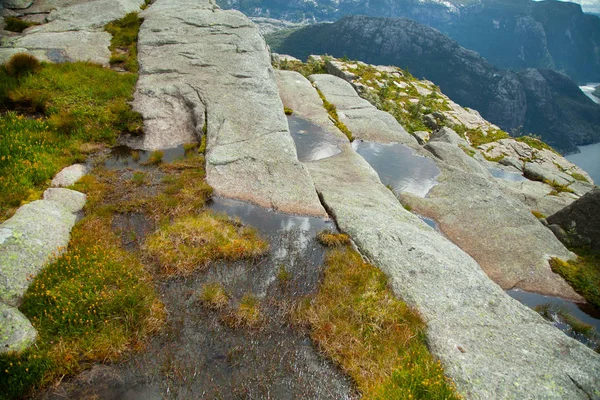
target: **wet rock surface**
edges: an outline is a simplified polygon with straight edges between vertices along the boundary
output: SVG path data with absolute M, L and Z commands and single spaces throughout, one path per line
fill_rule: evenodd
M 561 226 L 568 234 L 570 244 L 576 246 L 590 246 L 596 251 L 600 251 L 600 189 L 597 187 L 591 191 L 563 209 L 548 217 L 547 219 L 549 224 L 555 224 Z
M 109 65 L 110 53 L 109 48 L 111 35 L 104 31 L 104 26 L 109 22 L 121 18 L 128 13 L 140 10 L 140 6 L 144 4 L 143 0 L 96 0 L 85 2 L 62 2 L 58 1 L 51 4 L 44 2 L 39 7 L 41 12 L 46 12 L 52 10 L 46 18 L 49 22 L 38 26 L 33 26 L 21 34 L 3 39 L 0 51 L 0 59 L 9 58 L 8 54 L 14 53 L 14 49 L 25 50 L 43 61 L 57 62 L 74 61 L 91 61 L 105 66 Z
M 199 140 L 203 133 L 207 131 L 207 179 L 218 195 L 252 202 L 286 212 L 325 216 L 308 173 L 298 160 L 279 96 L 267 48 L 255 25 L 239 12 L 221 10 L 211 1 L 176 0 L 170 1 L 159 0 L 140 15 L 145 19 L 139 34 L 139 58 L 141 69 L 133 107 L 143 115 L 145 136 L 141 141 L 131 142 L 135 148 L 152 149 L 173 147 L 182 143 Z

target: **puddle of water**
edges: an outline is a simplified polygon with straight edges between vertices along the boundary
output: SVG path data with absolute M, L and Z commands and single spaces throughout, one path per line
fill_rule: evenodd
M 538 306 L 546 305 L 550 305 L 558 307 L 568 312 L 579 320 L 595 328 L 597 334 L 600 332 L 600 312 L 588 304 L 576 303 L 555 297 L 541 295 L 520 290 L 508 290 L 507 294 L 525 305 L 533 309 Z M 593 348 L 600 345 L 600 341 L 591 340 L 580 334 L 572 331 L 570 326 L 562 321 L 558 316 L 552 324 L 569 336 Z
M 133 149 L 127 146 L 120 145 L 112 148 L 107 158 L 104 162 L 105 167 L 110 170 L 119 170 L 128 168 L 141 169 L 150 167 L 143 164 L 147 163 L 153 152 Z M 184 158 L 186 152 L 183 145 L 173 148 L 161 150 L 163 153 L 162 162 L 167 163 Z
M 510 181 L 519 182 L 528 180 L 521 174 L 516 172 L 506 171 L 502 169 L 496 168 L 488 168 L 489 172 L 491 173 L 493 177 Z
M 441 173 L 434 161 L 426 157 L 416 155 L 413 150 L 406 146 L 398 143 L 388 144 L 384 144 L 362 141 L 354 141 L 352 145 L 355 151 L 363 157 L 377 172 L 383 184 L 391 186 L 395 193 L 408 192 L 423 197 L 437 184 L 437 176 Z
M 316 234 L 323 230 L 336 230 L 333 222 L 319 218 L 292 215 L 280 213 L 244 202 L 215 197 L 209 207 L 215 211 L 225 213 L 231 217 L 240 219 L 242 223 L 256 228 L 269 242 L 271 250 L 270 256 L 264 261 L 253 266 L 250 272 L 247 265 L 236 265 L 218 266 L 209 271 L 209 279 L 217 280 L 226 284 L 237 292 L 251 291 L 261 297 L 266 296 L 277 285 L 273 285 L 282 267 L 293 276 L 289 285 L 295 295 L 303 295 L 314 291 L 319 283 L 325 248 L 316 241 Z
M 438 223 L 434 220 L 430 218 L 420 215 L 417 214 L 418 217 L 428 225 L 437 231 L 440 232 L 440 229 Z
M 299 161 L 304 162 L 320 160 L 331 157 L 340 153 L 341 151 L 337 146 L 344 141 L 327 132 L 321 127 L 303 118 L 292 115 L 288 117 L 288 124 L 290 132 L 294 140 L 296 147 Z

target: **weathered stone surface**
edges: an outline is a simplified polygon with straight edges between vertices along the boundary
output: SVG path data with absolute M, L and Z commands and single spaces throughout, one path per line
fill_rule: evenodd
M 439 159 L 446 162 L 448 164 L 463 171 L 480 174 L 490 179 L 493 179 L 490 173 L 484 166 L 468 155 L 460 148 L 456 145 L 443 141 L 430 140 L 424 147 L 424 148 L 432 153 Z
M 298 160 L 279 96 L 266 44 L 253 23 L 238 11 L 222 11 L 212 1 L 177 0 L 173 1 L 159 0 L 141 14 L 145 19 L 139 35 L 139 58 L 141 69 L 133 106 L 143 114 L 145 137 L 134 145 L 139 148 L 152 149 L 169 147 L 200 138 L 206 123 L 207 139 L 207 180 L 219 195 L 248 201 L 285 212 L 325 216 L 307 171 Z
M 578 246 L 591 246 L 595 251 L 600 251 L 600 189 L 596 188 L 582 197 L 568 206 L 552 215 L 547 218 L 549 224 L 555 224 L 560 226 L 568 232 L 571 244 Z
M 273 53 L 271 53 L 271 60 L 273 64 L 279 64 L 282 62 L 301 62 L 300 60 L 292 56 L 288 55 Z
M 33 0 L 4 0 L 3 2 L 3 6 L 10 9 L 24 9 L 30 7 L 33 2 Z
M 341 155 L 307 164 L 323 201 L 334 216 L 341 230 L 351 235 L 361 252 L 388 275 L 395 293 L 420 311 L 428 325 L 427 333 L 429 346 L 434 355 L 440 358 L 448 375 L 454 380 L 460 392 L 468 398 L 479 399 L 504 398 L 586 398 L 600 396 L 600 357 L 590 349 L 568 337 L 543 320 L 539 315 L 507 296 L 497 285 L 490 281 L 473 259 L 402 207 L 392 193 L 380 183 L 377 175 L 363 159 L 351 151 L 345 151 Z
M 104 25 L 109 22 L 122 17 L 129 12 L 139 11 L 139 7 L 144 4 L 143 0 L 96 0 L 55 9 L 47 18 L 49 23 L 29 28 L 24 34 L 3 41 L 2 47 L 25 48 L 31 51 L 41 51 L 45 55 L 40 59 L 54 62 L 75 61 L 89 61 L 107 66 L 109 65 L 110 52 L 109 48 L 111 35 L 104 31 Z
M 533 163 L 550 172 L 555 173 L 563 173 L 567 175 L 571 175 L 575 173 L 584 176 L 590 183 L 594 183 L 586 172 L 560 155 L 546 149 L 536 149 L 523 142 L 510 138 L 506 139 L 502 139 L 498 141 L 484 144 L 478 147 L 488 158 L 497 158 L 504 155 L 505 159 L 511 158 L 518 160 L 521 164 L 528 163 Z M 571 181 L 575 179 L 567 178 Z
M 551 187 L 540 182 L 526 180 L 517 182 L 499 179 L 495 181 L 505 195 L 509 196 L 513 199 L 521 202 L 527 206 L 529 210 L 540 212 L 546 216 L 551 215 L 570 204 L 578 197 L 574 194 L 563 192 L 556 195 L 551 195 L 552 189 Z
M 76 213 L 82 210 L 86 203 L 87 199 L 86 195 L 77 191 L 61 188 L 49 188 L 44 192 L 43 197 L 44 200 L 51 201 L 55 202 L 61 205 L 65 208 L 72 213 Z
M 67 167 L 62 170 L 55 176 L 51 182 L 52 187 L 67 187 L 73 185 L 89 172 L 89 168 L 84 164 L 74 164 L 68 167 Z
M 429 140 L 430 136 L 430 132 L 424 131 L 415 131 L 417 132 L 413 132 L 413 135 L 416 139 L 420 145 L 425 145 Z
M 359 97 L 352 85 L 342 79 L 332 75 L 311 75 L 309 78 L 323 94 L 327 100 L 336 107 L 340 121 L 345 124 L 357 139 L 387 143 L 392 142 L 399 142 L 414 147 L 418 146 L 416 139 L 408 133 L 396 120 L 392 115 L 376 108 L 367 101 Z
M 52 256 L 58 253 L 68 245 L 70 232 L 76 221 L 76 216 L 59 204 L 52 201 L 39 200 L 25 205 L 19 208 L 14 216 L 0 225 L 0 301 L 12 306 L 18 306 L 30 283 L 30 277 L 35 276 Z
M 444 142 L 456 145 L 456 146 L 461 145 L 469 145 L 466 140 L 462 139 L 455 131 L 447 127 L 443 127 L 431 133 L 430 137 L 430 141 Z
M 531 163 L 526 163 L 523 168 L 523 175 L 530 179 L 542 182 L 554 182 L 560 185 L 568 186 L 576 180 L 569 175 L 556 171 L 548 170 L 537 164 Z
M 37 332 L 30 322 L 17 308 L 6 305 L 0 302 L 0 354 L 11 352 L 19 352 L 26 349 L 34 343 L 37 337 Z
M 408 204 L 418 213 L 436 220 L 439 224 L 442 232 L 477 261 L 489 277 L 505 289 L 518 288 L 529 291 L 581 301 L 581 297 L 558 275 L 552 272 L 547 260 L 553 256 L 569 260 L 574 256 L 530 212 L 528 207 L 507 197 L 490 177 L 443 163 L 437 163 L 443 174 L 438 178 L 439 184 L 432 189 L 426 199 L 402 193 L 402 202 Z

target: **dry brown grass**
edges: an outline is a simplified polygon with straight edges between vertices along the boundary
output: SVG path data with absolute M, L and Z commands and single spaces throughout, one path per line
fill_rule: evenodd
M 229 297 L 220 283 L 208 283 L 203 286 L 201 292 L 199 296 L 199 299 L 203 306 L 209 309 L 216 310 L 222 310 L 228 307 L 229 303 Z
M 332 248 L 346 246 L 351 244 L 351 240 L 349 236 L 345 234 L 338 234 L 331 231 L 326 230 L 318 233 L 317 238 L 318 241 L 325 246 Z

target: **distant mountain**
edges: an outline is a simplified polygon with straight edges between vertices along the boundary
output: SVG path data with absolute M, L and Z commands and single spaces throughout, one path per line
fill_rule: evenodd
M 580 4 L 556 1 L 508 0 L 467 0 L 463 1 L 425 0 L 217 0 L 222 7 L 239 9 L 248 15 L 269 17 L 290 20 L 333 21 L 347 15 L 359 15 L 389 17 L 406 17 L 435 28 L 455 39 L 464 47 L 477 51 L 489 61 L 502 68 L 514 69 L 533 68 L 549 68 L 564 72 L 573 79 L 581 83 L 600 81 L 600 17 L 583 13 Z
M 528 69 L 517 73 L 496 68 L 477 53 L 464 48 L 438 31 L 408 19 L 359 17 L 346 17 L 335 23 L 311 25 L 282 36 L 281 34 L 266 37 L 274 52 L 289 54 L 304 60 L 310 54 L 326 54 L 360 60 L 370 63 L 395 65 L 407 69 L 415 76 L 428 79 L 439 85 L 444 93 L 461 105 L 476 109 L 487 119 L 509 132 L 520 133 L 533 133 L 541 136 L 547 143 L 564 152 L 577 151 L 575 146 L 600 142 L 600 107 L 583 94 L 576 84 L 565 75 L 548 69 Z

